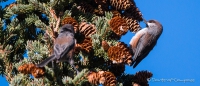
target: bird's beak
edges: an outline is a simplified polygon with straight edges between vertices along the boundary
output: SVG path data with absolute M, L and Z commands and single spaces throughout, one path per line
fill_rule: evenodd
M 147 25 L 147 21 L 143 18 L 143 22 Z
M 148 27 L 148 25 L 147 21 L 143 18 L 143 22 L 147 25 L 145 26 Z

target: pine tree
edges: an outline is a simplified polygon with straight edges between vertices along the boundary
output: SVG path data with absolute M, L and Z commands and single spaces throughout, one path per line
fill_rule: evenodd
M 139 22 L 143 20 L 142 15 L 135 2 L 131 0 L 61 0 L 16 0 L 16 2 L 10 4 L 4 8 L 0 8 L 0 47 L 0 73 L 4 76 L 11 86 L 74 86 L 86 86 L 103 84 L 105 86 L 148 86 L 148 78 L 152 77 L 152 73 L 147 71 L 140 71 L 134 74 L 125 74 L 125 65 L 131 66 L 132 62 L 132 55 L 126 43 L 120 41 L 121 36 L 126 34 L 129 30 L 134 33 L 140 30 Z M 75 37 L 77 41 L 76 45 L 74 49 L 75 53 L 75 67 L 81 72 L 77 74 L 75 70 L 66 62 L 58 63 L 54 63 L 55 67 L 48 65 L 43 68 L 39 68 L 34 66 L 52 54 L 53 50 L 54 41 L 58 35 L 59 28 L 65 24 L 73 24 L 75 32 Z M 28 57 L 22 56 L 27 53 Z M 0 2 L 7 1 L 5 0 L 0 0 Z

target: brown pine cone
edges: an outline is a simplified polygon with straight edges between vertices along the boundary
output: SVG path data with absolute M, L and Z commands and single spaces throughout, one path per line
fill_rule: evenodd
M 116 77 L 114 76 L 115 75 L 110 72 L 104 71 L 99 71 L 97 72 L 90 72 L 87 77 L 89 82 L 93 85 L 103 84 L 105 86 L 116 86 L 117 81 L 116 83 Z
M 87 77 L 89 82 L 93 85 L 98 85 L 99 83 L 99 79 L 101 78 L 99 74 L 95 72 L 90 72 Z
M 107 51 L 108 50 L 110 46 L 109 45 L 106 41 L 102 41 L 102 46 L 105 51 Z
M 126 44 L 122 42 L 120 42 L 115 46 L 113 46 L 109 48 L 107 54 L 108 52 L 108 56 L 110 60 L 114 63 L 124 63 L 130 65 L 132 64 L 132 54 Z
M 25 74 L 30 74 L 33 70 L 35 68 L 35 64 L 31 64 L 33 63 L 29 64 L 24 64 L 18 67 L 18 71 Z
M 128 17 L 123 17 L 126 21 L 127 25 L 128 23 L 129 29 L 131 32 L 136 32 L 140 30 L 141 28 L 138 21 L 135 19 Z
M 118 44 L 116 46 L 120 47 L 121 53 L 122 51 L 124 56 L 125 55 L 124 63 L 125 63 L 129 65 L 133 64 L 132 63 L 132 56 L 133 56 L 128 46 L 126 46 L 128 45 L 123 42 L 118 42 Z
M 131 7 L 131 5 L 134 5 L 134 2 L 131 0 L 110 0 L 111 5 L 117 9 L 118 10 L 125 10 Z
M 99 81 L 99 82 L 105 86 L 116 86 L 117 83 L 116 78 L 113 73 L 106 71 L 99 71 L 98 73 L 101 77 Z
M 39 78 L 43 76 L 44 76 L 45 72 L 44 66 L 43 68 L 35 67 L 31 73 L 35 78 Z
M 86 22 L 81 22 L 79 26 L 79 32 L 85 36 L 85 37 L 90 36 L 96 33 L 96 28 L 93 24 L 89 24 Z
M 90 37 L 85 37 L 83 41 L 79 43 L 76 44 L 76 48 L 77 48 L 75 51 L 78 49 L 79 49 L 83 52 L 86 53 L 90 53 L 92 49 L 92 38 Z
M 126 34 L 128 30 L 128 26 L 125 19 L 124 19 L 120 17 L 116 16 L 117 17 L 112 18 L 109 23 L 111 30 L 119 36 L 125 35 Z
M 129 17 L 131 17 L 137 20 L 138 21 L 143 21 L 142 14 L 140 10 L 138 10 L 140 9 L 135 6 L 131 6 L 129 9 L 125 10 L 124 15 L 124 16 Z
M 124 56 L 120 49 L 120 48 L 116 46 L 112 46 L 108 49 L 108 53 L 107 51 L 109 59 L 114 63 L 123 63 L 124 62 L 125 54 Z
M 39 68 L 35 66 L 36 65 L 31 63 L 29 64 L 24 64 L 18 67 L 18 71 L 25 74 L 32 74 L 35 78 L 39 78 L 43 76 L 45 72 L 45 69 L 43 68 Z
M 148 71 L 140 71 L 135 74 L 134 75 L 133 82 L 138 84 L 142 86 L 148 86 L 148 81 L 146 81 L 154 75 L 150 72 Z
M 76 34 L 78 31 L 78 23 L 74 18 L 70 17 L 67 17 L 63 19 L 61 25 L 68 24 L 72 24 L 74 26 L 74 30 Z

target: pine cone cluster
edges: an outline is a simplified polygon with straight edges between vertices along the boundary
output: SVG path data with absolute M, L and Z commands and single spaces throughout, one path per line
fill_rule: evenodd
M 89 82 L 94 85 L 103 84 L 105 86 L 116 86 L 116 78 L 111 72 L 103 71 L 99 71 L 97 72 L 93 72 L 89 73 L 89 75 L 87 77 Z
M 148 71 L 140 71 L 136 73 L 133 78 L 133 82 L 139 84 L 141 86 L 149 86 L 148 83 L 148 81 L 146 81 L 154 75 L 150 72 Z
M 120 76 L 123 72 L 124 74 L 125 68 L 125 64 L 124 63 L 120 63 L 114 64 L 111 63 L 110 67 L 110 71 L 116 76 Z
M 24 64 L 18 67 L 18 71 L 25 74 L 31 74 L 36 78 L 38 78 L 42 77 L 45 73 L 45 72 L 44 68 L 39 68 L 34 65 L 36 64 L 31 64 L 33 63 L 29 64 Z
M 104 50 L 106 51 L 110 48 L 109 44 L 105 41 L 101 41 L 103 42 L 101 43 Z
M 110 0 L 111 5 L 117 9 L 118 10 L 125 10 L 131 7 L 131 5 L 133 5 L 134 4 L 132 0 Z
M 92 38 L 90 37 L 85 37 L 83 41 L 79 43 L 76 44 L 75 48 L 75 52 L 77 52 L 81 51 L 85 53 L 90 53 L 92 49 Z
M 129 28 L 129 29 L 131 32 L 135 32 L 139 31 L 141 27 L 140 26 L 138 21 L 132 18 L 126 17 L 123 18 L 125 19 L 127 24 L 128 24 Z
M 125 43 L 121 42 L 120 42 L 115 46 L 113 46 L 109 48 L 107 54 L 108 52 L 108 56 L 110 60 L 114 63 L 125 63 L 129 65 L 133 64 L 132 63 L 132 55 L 129 49 Z
M 76 34 L 78 31 L 78 23 L 74 18 L 70 17 L 67 17 L 63 19 L 61 25 L 68 24 L 72 24 L 74 26 L 74 30 Z
M 127 26 L 126 20 L 120 17 L 116 16 L 117 17 L 112 18 L 109 23 L 111 30 L 119 36 L 121 36 L 127 33 L 128 29 L 128 24 Z
M 95 25 L 91 24 L 89 24 L 86 22 L 81 22 L 79 26 L 79 32 L 85 36 L 85 37 L 90 36 L 96 33 L 96 29 Z

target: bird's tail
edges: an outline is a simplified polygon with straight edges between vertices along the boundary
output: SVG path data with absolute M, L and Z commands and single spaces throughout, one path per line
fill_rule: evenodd
M 55 59 L 55 55 L 52 55 L 48 58 L 47 58 L 40 63 L 35 66 L 39 67 L 43 67 L 49 63 L 49 62 L 54 60 Z
M 143 59 L 138 59 L 135 61 L 134 62 L 133 68 L 135 68 L 142 60 Z

